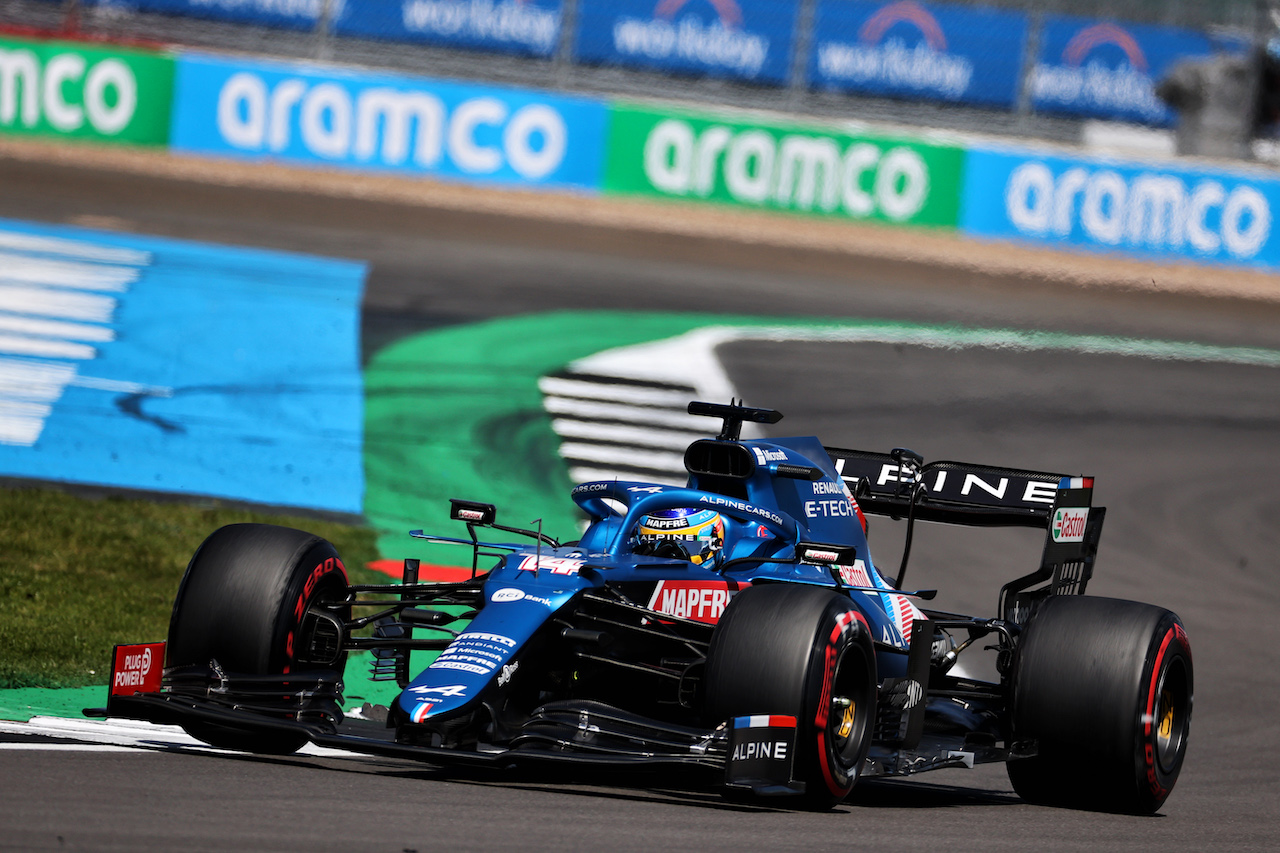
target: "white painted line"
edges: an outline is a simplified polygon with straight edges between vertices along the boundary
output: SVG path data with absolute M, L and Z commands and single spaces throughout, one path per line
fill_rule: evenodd
M 36 236 L 0 229 L 0 356 L 86 361 L 99 356 L 95 344 L 108 344 L 116 339 L 114 330 L 105 324 L 111 322 L 119 300 L 102 292 L 121 293 L 140 277 L 140 267 L 151 263 L 151 253 L 78 240 Z M 48 404 L 56 402 L 75 376 L 74 365 L 35 366 L 18 358 L 0 358 L 0 445 L 33 446 L 54 410 Z M 74 382 L 75 386 L 116 393 L 141 393 L 169 398 L 172 389 L 150 387 L 135 383 L 84 377 Z M 64 373 L 54 379 L 40 372 L 60 368 Z
M 716 345 L 735 340 L 812 341 L 901 344 L 940 349 L 959 349 L 980 348 L 1015 351 L 1060 351 L 1096 355 L 1112 355 L 1174 361 L 1236 364 L 1280 367 L 1280 350 L 1261 348 L 1210 345 L 1196 343 L 1033 331 L 976 329 L 898 324 L 853 324 L 822 326 L 812 324 L 807 326 L 722 327 L 694 331 L 718 334 L 708 336 Z
M 51 404 L 60 398 L 66 386 L 75 374 L 75 365 L 28 361 L 23 359 L 0 357 L 0 445 L 32 446 L 39 437 L 46 419 L 51 412 Z
M 38 418 L 42 419 L 47 416 L 51 408 L 48 404 L 28 401 L 20 401 L 0 398 L 0 418 L 8 417 L 27 418 Z
M 0 283 L 0 306 L 7 312 L 82 321 L 107 323 L 111 321 L 117 302 L 114 297 L 34 286 L 5 284 Z
M 683 454 L 651 452 L 625 447 L 564 442 L 561 446 L 560 453 L 565 458 L 606 464 L 627 465 L 634 467 L 670 472 L 685 472 Z
M 0 400 L 0 444 L 23 446 L 32 446 L 38 438 L 43 428 L 44 422 L 51 412 L 51 406 L 44 404 Z
M 569 370 L 595 375 L 689 383 L 691 377 L 697 377 L 698 400 L 726 401 L 736 393 L 715 353 L 718 346 L 737 341 L 800 341 L 899 344 L 945 349 L 980 348 L 1015 351 L 1056 351 L 1182 361 L 1225 363 L 1280 367 L 1280 350 L 1032 331 L 975 329 L 890 323 L 837 324 L 810 324 L 702 327 L 670 339 L 603 351 L 571 363 Z M 686 425 L 641 409 L 592 409 L 589 403 L 577 407 L 550 396 L 545 402 L 549 413 L 608 418 L 639 424 Z M 743 437 L 760 434 L 755 424 L 743 424 Z
M 30 361 L 22 359 L 0 357 L 0 396 L 37 401 L 52 401 L 59 398 L 63 389 L 75 375 L 76 369 L 74 365 Z
M 727 403 L 736 392 L 714 351 L 720 343 L 733 339 L 740 330 L 726 327 L 707 327 L 694 330 L 678 337 L 604 351 L 572 363 L 569 371 L 580 373 L 693 386 L 697 400 Z M 690 416 L 702 427 L 714 422 L 702 417 Z M 686 398 L 676 404 L 683 411 L 690 400 Z
M 537 384 L 545 395 L 623 402 L 640 405 L 666 406 L 683 409 L 689 401 L 689 392 L 684 390 L 669 390 L 625 384 L 611 384 L 578 380 L 562 377 L 542 377 Z
M 53 752 L 92 752 L 96 753 L 115 752 L 130 754 L 142 754 L 141 750 L 123 746 L 104 744 L 83 744 L 49 743 L 45 744 L 30 742 L 22 742 L 20 743 L 0 743 L 0 751 L 30 751 Z
M 575 416 L 582 418 L 615 420 L 626 423 L 653 424 L 696 432 L 714 422 L 700 417 L 658 408 L 649 408 L 612 403 L 601 403 L 557 397 L 545 397 L 543 406 L 553 415 Z
M 687 482 L 688 474 L 683 469 L 677 474 L 638 473 L 630 472 L 626 473 L 598 468 L 571 466 L 569 470 L 569 475 L 572 482 L 581 483 L 596 481 L 638 481 L 681 486 Z
M 144 743 L 166 746 L 199 746 L 200 742 L 186 734 L 180 727 L 156 725 L 140 721 L 66 718 L 36 716 L 26 723 L 0 721 L 0 732 L 73 739 L 94 743 L 136 747 Z
M 168 387 L 144 385 L 138 383 L 82 376 L 75 376 L 68 384 L 75 387 L 80 387 L 106 391 L 111 393 L 135 395 L 139 394 L 153 397 L 168 398 L 173 397 L 173 389 Z
M 568 365 L 570 373 L 696 386 L 694 399 L 726 402 L 736 394 L 715 350 L 734 341 L 798 341 L 892 344 L 952 350 L 975 348 L 1017 352 L 1058 351 L 1090 355 L 1111 355 L 1152 359 L 1280 367 L 1280 350 L 1033 331 L 974 329 L 894 323 L 807 324 L 703 327 L 672 338 L 599 352 Z M 553 430 L 564 440 L 559 453 L 569 462 L 573 482 L 618 478 L 607 466 L 625 464 L 672 473 L 672 482 L 684 482 L 683 458 L 636 448 L 678 449 L 687 442 L 676 429 L 698 436 L 713 433 L 705 418 L 685 415 L 682 410 L 688 401 L 663 392 L 662 398 L 674 404 L 668 409 L 632 405 L 639 389 L 623 383 L 611 386 L 554 377 L 541 380 L 545 408 L 553 417 Z M 743 424 L 742 437 L 751 438 L 764 434 L 758 424 Z M 575 419 L 612 420 L 618 424 L 586 423 Z M 589 396 L 594 399 L 567 399 L 559 394 Z M 593 439 L 603 444 L 585 444 L 572 439 Z
M 823 325 L 814 324 L 704 327 L 673 338 L 601 352 L 572 363 L 568 370 L 586 375 L 688 384 L 691 377 L 697 377 L 696 399 L 715 401 L 737 396 L 715 352 L 719 346 L 736 341 L 804 341 L 911 345 L 937 349 L 981 348 L 1019 352 L 1052 351 L 1157 359 L 1280 367 L 1280 351 L 1258 348 L 1226 347 L 1191 343 L 1010 330 L 988 330 L 886 323 Z M 569 462 L 569 476 L 574 483 L 616 479 L 642 479 L 679 485 L 687 481 L 682 456 L 652 452 L 645 448 L 682 449 L 681 428 L 696 438 L 714 433 L 706 419 L 683 414 L 686 399 L 667 409 L 625 404 L 634 401 L 635 386 L 618 384 L 611 393 L 599 384 L 574 382 L 556 377 L 541 380 L 545 408 L 553 417 L 553 429 L 563 440 L 559 454 Z M 625 464 L 663 472 L 659 475 L 618 472 L 608 466 Z M 743 424 L 743 438 L 762 436 L 759 425 Z M 556 394 L 588 395 L 581 385 L 590 385 L 592 400 L 566 399 Z M 575 418 L 618 421 L 614 425 L 585 422 Z M 595 439 L 603 444 L 587 444 L 571 439 Z
M 150 265 L 151 253 L 147 251 L 107 246 L 70 239 L 38 236 L 17 232 L 0 230 L 0 249 L 16 250 L 23 252 L 56 255 L 93 261 L 140 266 Z
M 0 721 L 0 732 L 72 739 L 127 748 L 193 751 L 225 755 L 241 754 L 234 751 L 218 749 L 204 744 L 186 733 L 180 727 L 154 724 L 143 721 L 111 718 L 107 719 L 67 718 L 36 716 L 26 723 Z M 351 759 L 369 757 L 360 753 L 307 744 L 296 754 L 310 757 Z
M 562 437 L 614 442 L 620 444 L 628 444 L 673 449 L 683 452 L 690 443 L 698 439 L 710 437 L 708 432 L 693 432 L 675 431 L 647 428 L 642 425 L 633 426 L 587 422 L 563 419 L 555 419 L 552 423 L 553 430 Z
M 90 345 L 63 340 L 20 336 L 0 333 L 0 352 L 8 355 L 81 360 L 90 360 L 96 356 L 96 349 Z
M 112 328 L 105 326 L 42 319 L 6 314 L 0 311 L 0 332 L 12 333 L 29 336 L 38 336 L 97 342 L 108 342 L 115 339 L 115 333 Z
M 34 284 L 92 290 L 121 292 L 127 289 L 129 284 L 137 280 L 139 273 L 137 268 L 35 258 L 18 254 L 0 252 L 0 281 Z

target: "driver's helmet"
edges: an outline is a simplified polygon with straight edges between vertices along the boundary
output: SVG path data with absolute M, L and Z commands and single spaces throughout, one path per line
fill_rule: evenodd
M 667 510 L 661 510 L 642 517 L 636 530 L 636 553 L 687 559 L 696 564 L 701 564 L 716 554 L 724 545 L 724 522 L 720 514 L 710 509 L 678 508 Z

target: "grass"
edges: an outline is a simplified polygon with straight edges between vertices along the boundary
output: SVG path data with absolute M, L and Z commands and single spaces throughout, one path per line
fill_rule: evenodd
M 378 582 L 387 580 L 363 567 L 377 556 L 374 532 L 366 528 L 327 521 L 273 515 L 245 509 L 121 498 L 88 499 L 45 488 L 0 489 L 0 688 L 81 686 L 107 683 L 112 646 L 118 643 L 156 641 L 165 639 L 173 600 L 190 556 L 207 535 L 220 526 L 241 522 L 265 522 L 304 529 L 334 542 L 354 582 Z

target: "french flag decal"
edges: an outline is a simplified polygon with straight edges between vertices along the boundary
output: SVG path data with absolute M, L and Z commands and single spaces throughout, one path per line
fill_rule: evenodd
M 411 715 L 411 721 L 414 723 L 422 723 L 433 708 L 435 703 L 424 702 L 417 705 Z
M 785 727 L 790 728 L 796 728 L 796 720 L 795 716 L 775 715 L 754 715 L 756 716 L 738 717 L 734 718 L 733 727 L 738 728 Z
M 1093 488 L 1094 477 L 1063 477 L 1060 481 L 1058 488 L 1063 489 L 1070 489 Z

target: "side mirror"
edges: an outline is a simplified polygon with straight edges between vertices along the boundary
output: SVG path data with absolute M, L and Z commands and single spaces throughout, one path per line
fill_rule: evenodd
M 496 519 L 496 505 L 457 499 L 450 499 L 450 518 L 472 524 L 493 525 Z

